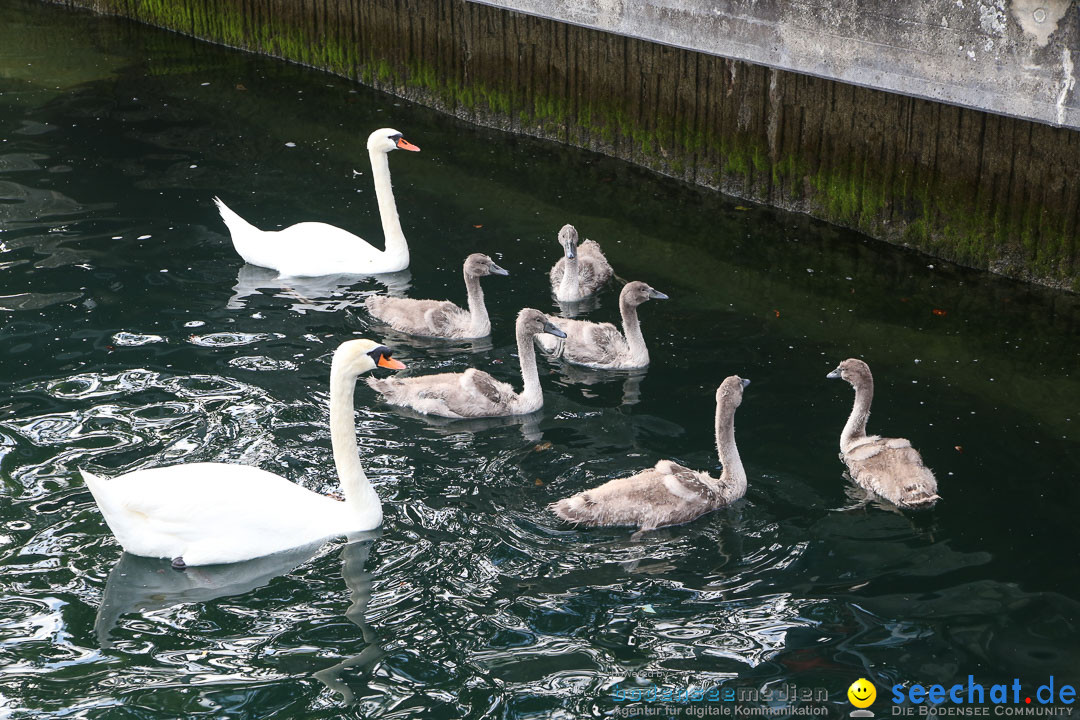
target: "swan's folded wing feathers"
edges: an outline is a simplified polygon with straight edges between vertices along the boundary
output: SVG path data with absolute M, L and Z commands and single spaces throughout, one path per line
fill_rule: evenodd
M 599 364 L 611 364 L 618 357 L 619 353 L 627 351 L 627 344 L 621 332 L 613 325 L 609 323 L 596 323 L 589 325 L 588 331 L 577 346 L 573 348 L 574 354 L 584 361 Z
M 372 315 L 399 331 L 413 334 L 430 335 L 447 335 L 453 332 L 463 315 L 467 319 L 469 314 L 450 301 L 390 297 L 386 296 L 372 296 L 366 299 L 365 304 Z
M 139 471 L 97 483 L 95 496 L 112 530 L 125 549 L 136 554 L 165 557 L 182 554 L 184 548 L 196 543 L 218 543 L 225 545 L 249 542 L 251 538 L 276 538 L 278 549 L 291 545 L 290 535 L 297 534 L 296 544 L 311 540 L 313 529 L 296 523 L 295 513 L 322 516 L 339 504 L 334 500 L 311 493 L 295 483 L 255 467 L 212 463 L 195 463 Z M 337 530 L 328 522 L 327 536 Z
M 448 300 L 433 305 L 425 314 L 426 327 L 434 334 L 439 336 L 448 337 L 453 335 L 468 325 L 469 314 Z
M 879 450 L 868 457 L 863 457 L 865 445 L 855 449 L 855 453 L 847 453 L 844 458 L 852 477 L 858 484 L 901 507 L 916 507 L 931 504 L 937 499 L 937 484 L 932 472 L 925 466 L 919 453 L 908 443 L 899 447 L 889 447 L 891 439 L 885 438 L 872 445 Z
M 865 443 L 852 448 L 845 454 L 845 459 L 854 462 L 863 462 L 879 454 L 884 450 L 887 449 L 884 445 L 875 443 Z
M 471 367 L 462 376 L 461 381 L 462 387 L 472 392 L 477 396 L 486 400 L 493 405 L 498 405 L 503 402 L 506 395 L 506 385 L 496 380 L 489 374 Z
M 590 239 L 587 239 L 579 244 L 577 250 L 579 257 L 584 256 L 598 259 L 607 262 L 606 258 L 597 242 Z
M 716 501 L 716 491 L 702 480 L 697 472 L 670 461 L 660 461 L 655 467 L 644 470 L 632 476 L 614 479 L 597 487 L 557 502 L 549 507 L 566 521 L 593 526 L 636 526 L 644 530 L 687 522 L 714 508 Z
M 686 502 L 697 504 L 714 505 L 717 500 L 715 489 L 701 480 L 698 473 L 682 466 L 669 462 L 663 477 L 664 486 L 672 495 Z

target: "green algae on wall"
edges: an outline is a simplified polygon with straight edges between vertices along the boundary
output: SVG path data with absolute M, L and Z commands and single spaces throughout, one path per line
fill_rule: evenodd
M 480 124 L 559 141 L 618 157 L 660 172 L 744 198 L 803 212 L 960 263 L 1050 285 L 1080 290 L 1080 132 L 848 85 L 614 35 L 458 0 L 68 0 L 64 3 L 122 16 L 212 41 L 318 67 Z

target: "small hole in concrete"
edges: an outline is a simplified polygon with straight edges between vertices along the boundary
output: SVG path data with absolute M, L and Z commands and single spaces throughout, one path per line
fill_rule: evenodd
M 1038 8 L 1033 12 L 1033 16 L 1036 22 L 1041 23 L 1045 21 L 1046 17 L 1046 12 L 1045 8 Z

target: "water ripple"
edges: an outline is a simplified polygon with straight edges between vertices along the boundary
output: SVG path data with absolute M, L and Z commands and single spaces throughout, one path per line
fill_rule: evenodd
M 285 337 L 279 334 L 258 333 L 224 332 L 217 332 L 204 335 L 193 335 L 188 338 L 189 342 L 198 346 L 215 348 L 245 346 L 266 340 L 272 337 Z

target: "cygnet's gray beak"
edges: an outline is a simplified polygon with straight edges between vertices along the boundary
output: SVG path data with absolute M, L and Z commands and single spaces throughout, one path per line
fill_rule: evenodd
M 561 330 L 550 322 L 546 321 L 543 327 L 543 332 L 547 333 L 560 338 L 567 338 L 566 333 Z
M 576 244 L 571 242 L 572 243 L 566 243 L 565 248 L 565 254 L 566 258 L 571 259 L 576 259 Z
M 509 275 L 508 271 L 499 266 L 493 262 L 490 265 L 490 273 L 496 275 L 507 276 Z
M 651 299 L 668 300 L 669 296 L 661 292 L 654 289 L 650 288 L 649 292 L 649 296 Z
M 748 379 L 745 378 L 741 379 L 742 386 L 744 389 L 749 386 L 750 382 L 752 382 Z
M 838 367 L 826 375 L 826 379 L 841 379 L 841 372 L 839 367 Z

